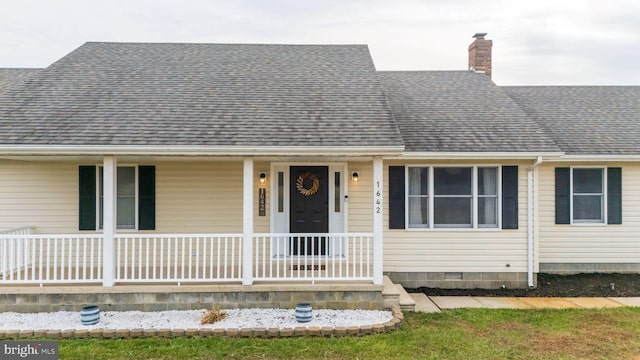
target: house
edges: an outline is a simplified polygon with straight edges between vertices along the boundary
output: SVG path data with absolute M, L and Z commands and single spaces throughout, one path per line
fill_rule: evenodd
M 37 294 L 60 292 L 50 285 L 75 284 L 72 291 L 101 293 L 99 301 L 125 304 L 134 295 L 163 285 L 165 308 L 168 294 L 183 293 L 167 302 L 198 303 L 226 301 L 233 305 L 286 306 L 300 299 L 319 301 L 325 306 L 380 307 L 384 275 L 407 287 L 535 287 L 537 272 L 639 271 L 636 221 L 640 216 L 640 144 L 640 89 L 633 87 L 499 87 L 491 81 L 491 42 L 478 33 L 469 48 L 470 71 L 377 72 L 366 45 L 145 44 L 133 43 L 86 43 L 47 68 L 27 71 L 0 70 L 0 230 L 0 286 L 17 286 Z

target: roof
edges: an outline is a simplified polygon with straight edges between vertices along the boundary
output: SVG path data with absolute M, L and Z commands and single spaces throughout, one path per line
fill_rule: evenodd
M 7 92 L 10 89 L 20 84 L 21 82 L 37 73 L 40 69 L 13 68 L 12 68 L 0 68 L 0 94 Z
M 100 43 L 90 41 L 45 69 L 0 69 L 0 143 L 5 149 L 23 148 L 47 152 L 53 147 L 75 150 L 90 148 L 98 152 L 108 149 L 141 149 L 150 152 L 171 148 L 181 155 L 187 151 L 234 154 L 258 151 L 278 153 L 318 153 L 318 149 L 334 154 L 379 154 L 464 153 L 566 153 L 572 155 L 640 155 L 640 87 L 576 86 L 498 87 L 484 74 L 467 71 L 376 71 L 367 45 L 311 45 Z
M 640 87 L 620 86 L 531 86 L 529 87 L 503 87 L 506 93 L 537 123 L 542 127 L 567 154 L 592 155 L 640 155 Z
M 379 73 L 397 123 L 405 143 L 405 151 L 410 152 L 559 152 L 560 150 L 541 128 L 524 113 L 521 108 L 484 74 L 467 71 L 426 71 L 388 72 L 384 71 Z
M 0 143 L 20 145 L 119 145 L 240 147 L 307 146 L 331 147 L 344 146 L 397 147 L 401 152 L 403 144 L 366 45 L 304 45 L 87 43 L 0 97 Z

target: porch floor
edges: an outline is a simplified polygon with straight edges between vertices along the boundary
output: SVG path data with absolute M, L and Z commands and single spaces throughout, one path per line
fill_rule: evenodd
M 168 284 L 117 284 L 112 287 L 106 287 L 96 284 L 52 285 L 37 286 L 31 285 L 0 285 L 0 311 L 29 312 L 78 311 L 87 304 L 97 305 L 105 311 L 149 311 L 201 309 L 219 305 L 223 308 L 294 308 L 297 303 L 310 302 L 315 309 L 380 309 L 389 308 L 388 302 L 383 295 L 384 286 L 360 281 L 318 281 L 314 284 L 305 281 L 280 283 L 268 282 L 256 282 L 252 285 L 245 286 L 238 283 L 216 284 L 188 284 L 184 285 Z
M 50 285 L 38 286 L 26 285 L 0 285 L 0 294 L 56 294 L 60 295 L 71 294 L 100 294 L 137 293 L 141 294 L 162 292 L 167 293 L 218 292 L 258 292 L 281 291 L 292 291 L 301 292 L 334 290 L 339 291 L 365 291 L 374 290 L 382 292 L 383 286 L 363 283 L 355 281 L 327 282 L 318 281 L 314 285 L 306 281 L 296 282 L 279 283 L 267 282 L 262 283 L 258 282 L 248 286 L 237 284 L 188 284 L 184 285 L 168 284 L 117 284 L 112 287 L 105 287 L 96 284 Z

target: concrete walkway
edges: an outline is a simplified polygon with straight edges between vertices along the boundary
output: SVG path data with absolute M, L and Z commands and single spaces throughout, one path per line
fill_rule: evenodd
M 439 312 L 442 310 L 448 310 L 462 308 L 520 309 L 554 309 L 577 308 L 606 308 L 611 307 L 634 306 L 640 307 L 640 297 L 614 297 L 606 298 L 584 297 L 547 298 L 543 297 L 485 297 L 463 296 L 434 296 L 428 297 L 424 294 L 420 293 L 411 293 L 410 296 L 415 302 L 415 312 Z

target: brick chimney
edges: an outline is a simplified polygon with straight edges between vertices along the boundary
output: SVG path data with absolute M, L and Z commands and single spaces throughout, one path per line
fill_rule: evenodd
M 492 70 L 492 57 L 491 53 L 492 47 L 492 40 L 487 40 L 484 38 L 487 33 L 476 33 L 473 37 L 475 40 L 468 46 L 469 58 L 468 66 L 470 70 L 481 71 L 485 72 L 488 77 L 491 78 Z

